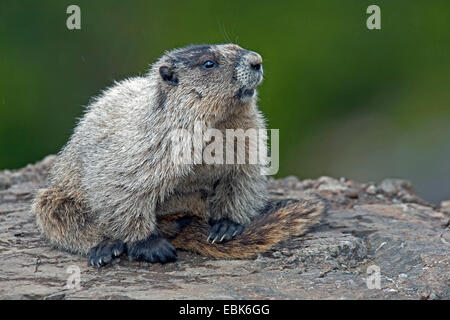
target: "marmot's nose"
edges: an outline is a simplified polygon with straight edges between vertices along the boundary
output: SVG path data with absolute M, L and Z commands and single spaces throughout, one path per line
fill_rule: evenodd
M 246 56 L 246 58 L 250 65 L 251 69 L 255 70 L 256 71 L 262 71 L 262 58 L 258 53 L 254 52 L 249 52 Z
M 251 64 L 252 69 L 257 70 L 255 71 L 259 71 L 261 68 L 261 63 L 254 63 L 256 64 Z

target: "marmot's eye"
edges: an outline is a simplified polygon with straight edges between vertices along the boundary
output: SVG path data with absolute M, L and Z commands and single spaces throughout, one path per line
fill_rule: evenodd
M 213 61 L 209 60 L 205 62 L 202 65 L 203 68 L 206 69 L 210 69 L 214 67 L 215 67 L 216 64 Z

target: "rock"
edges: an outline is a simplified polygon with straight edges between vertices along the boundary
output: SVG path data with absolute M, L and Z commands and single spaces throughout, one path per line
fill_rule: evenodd
M 379 186 L 382 191 L 388 194 L 395 194 L 401 191 L 413 192 L 414 190 L 410 182 L 406 180 L 398 179 L 386 179 L 381 182 L 380 186 Z
M 320 191 L 326 191 L 337 192 L 344 191 L 348 189 L 348 186 L 342 180 L 342 179 L 338 180 L 330 177 L 321 177 L 316 181 L 320 184 L 319 185 L 317 189 Z
M 2 174 L 0 174 L 0 190 L 3 190 L 9 188 L 11 185 L 11 179 L 8 174 L 4 173 Z
M 369 185 L 366 190 L 367 193 L 371 195 L 373 195 L 377 194 L 378 188 L 377 190 L 376 186 L 372 185 Z
M 440 211 L 447 214 L 450 214 L 450 200 L 446 200 L 448 201 L 442 201 L 440 207 Z
M 33 216 L 29 214 L 30 201 L 36 189 L 46 185 L 46 178 L 55 156 L 49 156 L 42 161 L 19 170 L 0 172 L 0 299 L 212 299 L 450 299 L 450 258 L 449 201 L 444 201 L 438 211 L 414 194 L 412 186 L 402 180 L 384 180 L 380 185 L 360 184 L 345 178 L 322 177 L 316 180 L 299 180 L 295 177 L 270 180 L 269 187 L 272 199 L 293 198 L 301 199 L 307 192 L 315 192 L 328 200 L 330 207 L 321 224 L 302 237 L 291 239 L 277 245 L 270 251 L 248 260 L 216 260 L 181 251 L 177 262 L 165 265 L 131 262 L 126 259 L 118 259 L 114 265 L 98 270 L 87 266 L 86 258 L 60 251 L 49 246 L 40 236 Z M 379 270 L 380 289 L 369 287 L 373 270 Z M 79 273 L 80 282 L 74 281 Z

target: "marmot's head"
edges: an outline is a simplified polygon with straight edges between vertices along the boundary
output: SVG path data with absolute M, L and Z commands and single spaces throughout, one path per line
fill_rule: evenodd
M 176 105 L 182 104 L 190 108 L 198 108 L 205 112 L 226 113 L 227 109 L 247 104 L 256 98 L 256 87 L 261 83 L 263 76 L 262 59 L 260 55 L 254 52 L 246 50 L 234 44 L 221 44 L 219 45 L 194 45 L 169 51 L 152 67 L 151 74 L 158 79 L 159 97 L 160 103 Z

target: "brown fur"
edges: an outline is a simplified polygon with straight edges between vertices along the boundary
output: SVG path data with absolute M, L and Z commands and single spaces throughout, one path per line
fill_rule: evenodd
M 86 253 L 95 245 L 102 240 L 101 233 L 96 224 L 91 221 L 86 213 L 88 212 L 86 205 L 78 201 L 79 197 L 69 197 L 65 191 L 54 188 L 40 190 L 32 208 L 32 212 L 35 212 L 38 225 L 42 233 L 55 247 L 62 248 L 71 252 L 78 253 Z
M 242 234 L 236 237 L 231 241 L 226 243 L 212 244 L 206 240 L 211 228 L 203 219 L 192 214 L 181 213 L 176 215 L 165 216 L 158 220 L 160 230 L 176 248 L 195 252 L 207 256 L 218 258 L 250 258 L 259 253 L 267 251 L 280 242 L 289 238 L 300 236 L 307 232 L 309 228 L 318 223 L 326 209 L 326 205 L 324 201 L 316 197 L 311 197 L 301 201 L 297 200 L 285 200 L 277 202 L 272 202 L 263 214 L 248 225 Z

